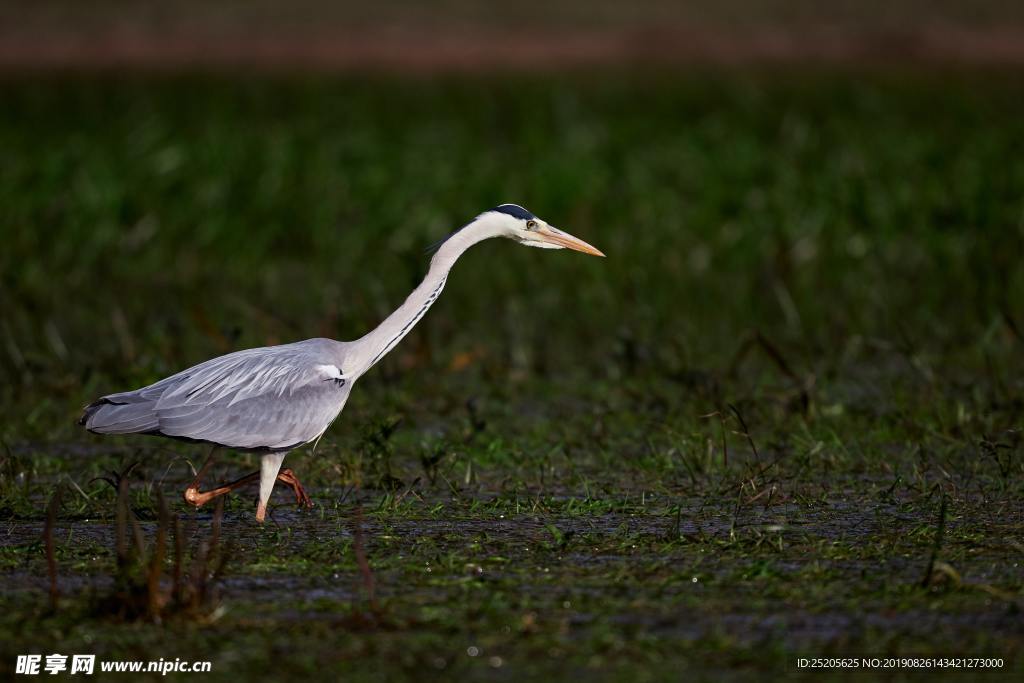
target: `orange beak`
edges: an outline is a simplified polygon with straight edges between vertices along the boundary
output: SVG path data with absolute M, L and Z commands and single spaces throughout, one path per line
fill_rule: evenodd
M 554 245 L 578 251 L 587 254 L 601 257 L 605 257 L 605 254 L 595 247 L 584 241 L 560 230 L 546 226 L 536 233 L 545 242 Z

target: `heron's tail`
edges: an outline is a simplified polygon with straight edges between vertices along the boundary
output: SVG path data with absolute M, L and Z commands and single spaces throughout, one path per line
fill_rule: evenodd
M 123 395 L 113 395 L 101 398 L 85 407 L 78 423 L 91 432 L 103 434 L 118 434 L 143 433 L 155 430 L 159 427 L 159 420 L 153 408 L 153 402 L 146 400 L 122 400 Z

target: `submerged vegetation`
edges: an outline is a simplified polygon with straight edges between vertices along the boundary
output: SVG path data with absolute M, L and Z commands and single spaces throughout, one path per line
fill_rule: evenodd
M 215 678 L 278 670 L 296 676 L 332 669 L 348 680 L 386 680 L 399 676 L 541 679 L 577 672 L 606 679 L 660 680 L 686 669 L 709 676 L 767 670 L 794 673 L 797 655 L 992 655 L 1018 675 L 1024 666 L 1024 106 L 1015 76 L 730 76 L 711 78 L 524 78 L 496 84 L 470 80 L 54 80 L 2 84 L 0 190 L 0 374 L 0 523 L 6 608 L 0 616 L 0 660 L 25 652 L 96 652 L 101 658 L 211 660 Z M 152 548 L 174 514 L 185 520 L 182 538 L 202 549 L 216 523 L 212 512 L 178 502 L 202 449 L 153 439 L 97 439 L 73 426 L 80 407 L 102 393 L 142 385 L 220 352 L 317 336 L 357 338 L 400 302 L 426 269 L 425 247 L 481 210 L 513 200 L 606 251 L 605 261 L 483 243 L 458 263 L 442 299 L 406 341 L 355 388 L 345 412 L 316 448 L 288 456 L 317 506 L 304 512 L 279 490 L 266 528 L 252 523 L 252 495 L 226 498 L 220 535 L 231 548 L 219 596 L 153 624 L 176 570 L 174 556 L 118 553 L 130 507 L 144 548 Z M 219 463 L 216 477 L 233 478 L 256 468 L 255 456 L 240 454 Z M 136 461 L 132 487 L 119 492 L 96 478 Z M 57 485 L 64 493 L 47 535 L 47 505 Z M 48 558 L 58 578 L 56 611 L 49 604 Z

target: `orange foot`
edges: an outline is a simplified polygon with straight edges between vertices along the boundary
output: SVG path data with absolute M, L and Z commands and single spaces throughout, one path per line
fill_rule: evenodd
M 295 495 L 297 505 L 312 509 L 313 504 L 309 496 L 305 491 L 300 481 L 290 468 L 286 468 L 279 472 L 277 479 L 291 487 Z

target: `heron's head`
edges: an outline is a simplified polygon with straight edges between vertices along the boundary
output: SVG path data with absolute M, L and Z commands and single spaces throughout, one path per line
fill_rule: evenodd
M 499 225 L 503 235 L 526 246 L 553 249 L 561 249 L 566 248 L 597 256 L 606 256 L 601 251 L 586 242 L 553 227 L 524 208 L 515 204 L 502 204 L 484 214 L 489 222 L 493 221 Z

